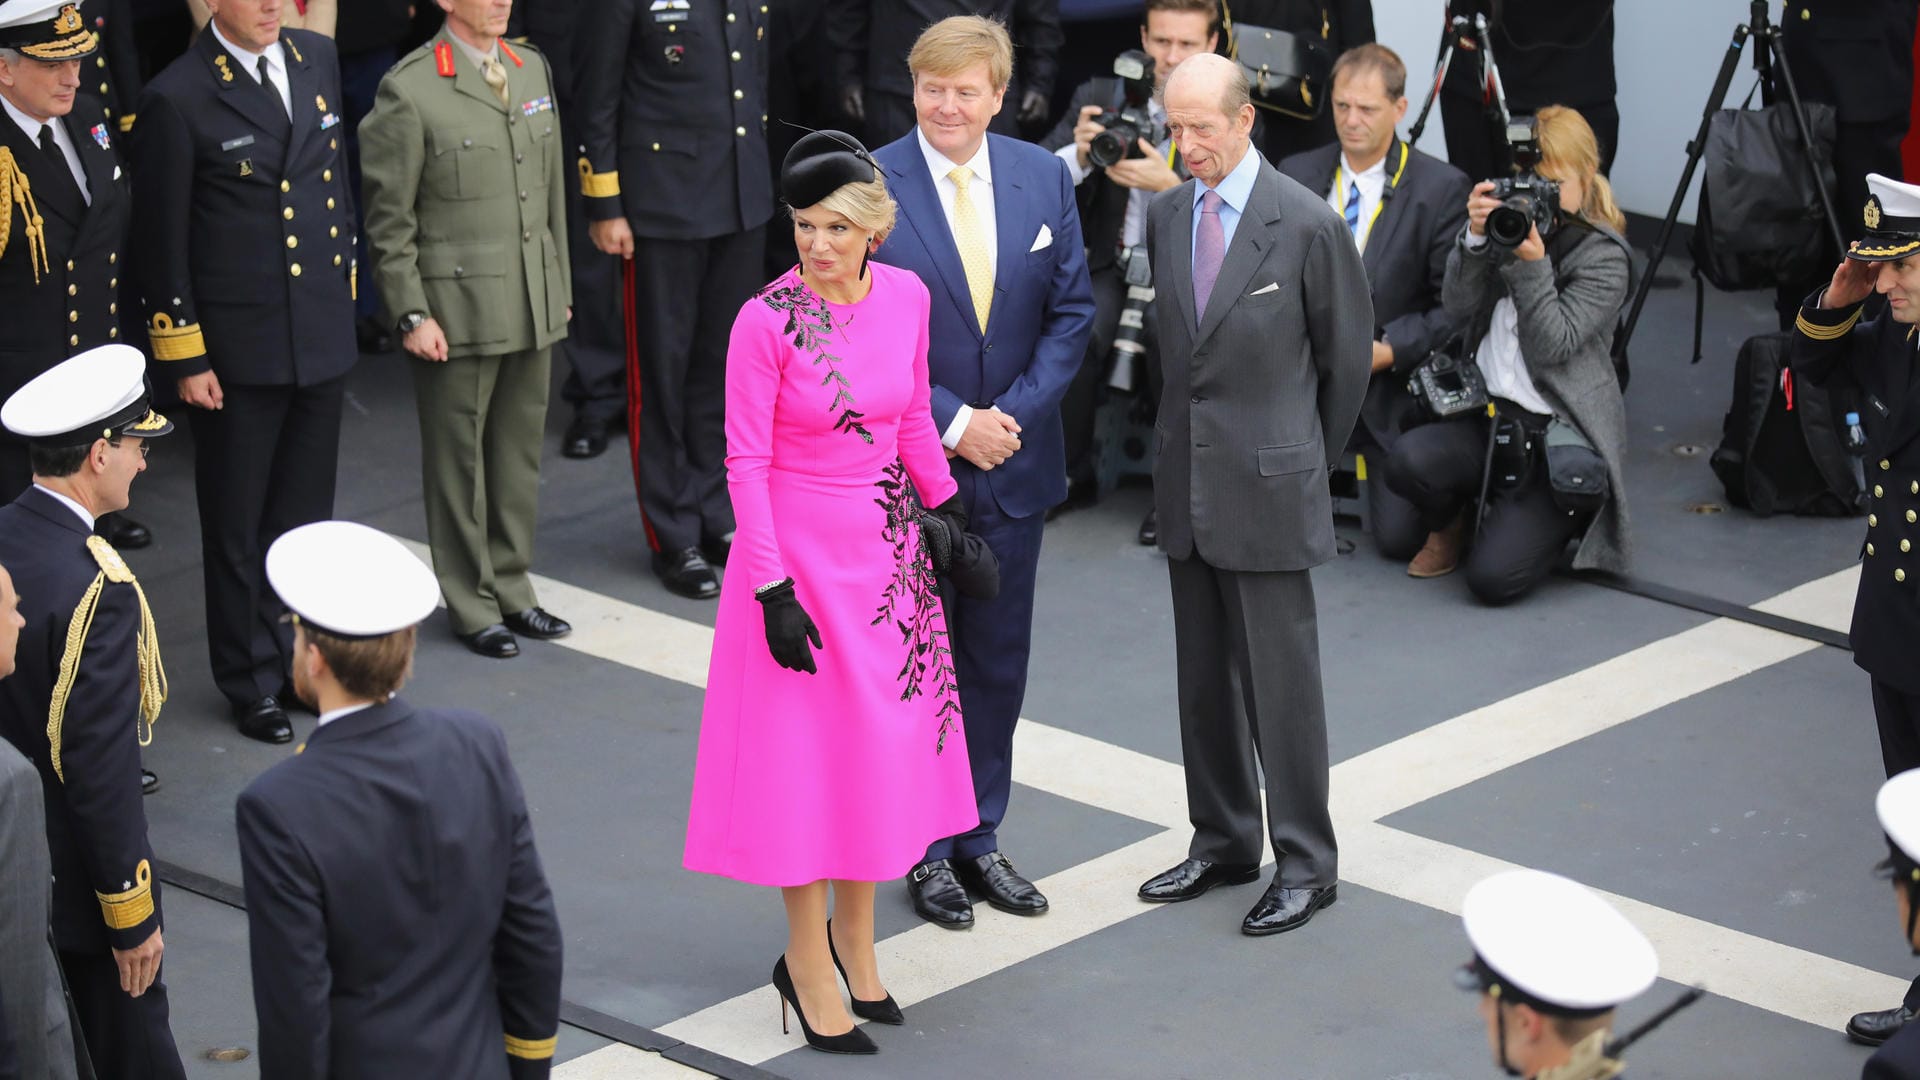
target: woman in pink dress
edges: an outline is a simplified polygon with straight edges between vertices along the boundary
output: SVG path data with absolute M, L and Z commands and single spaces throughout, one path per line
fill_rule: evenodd
M 797 1009 L 809 1045 L 836 1053 L 873 1053 L 877 1047 L 846 1012 L 834 971 L 844 972 L 857 1015 L 885 1023 L 903 1022 L 878 976 L 874 952 L 873 882 L 899 878 L 921 858 L 928 843 L 978 824 L 952 659 L 931 551 L 959 589 L 994 588 L 991 555 L 969 535 L 929 407 L 927 290 L 914 274 L 866 260 L 894 223 L 894 207 L 870 155 L 850 135 L 818 131 L 799 140 L 782 165 L 782 199 L 792 210 L 800 263 L 746 303 L 733 325 L 728 358 L 726 415 L 727 471 L 737 528 L 720 596 L 684 855 L 687 868 L 783 889 L 789 943 L 772 976 L 784 1002 Z

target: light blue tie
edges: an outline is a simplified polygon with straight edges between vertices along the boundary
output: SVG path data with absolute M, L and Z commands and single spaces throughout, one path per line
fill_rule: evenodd
M 1350 190 L 1344 213 L 1345 219 L 1354 238 L 1358 240 L 1360 194 L 1356 181 L 1350 185 Z

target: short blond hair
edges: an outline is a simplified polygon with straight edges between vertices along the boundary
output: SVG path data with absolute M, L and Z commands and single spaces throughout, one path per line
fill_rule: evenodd
M 990 83 L 996 88 L 1004 90 L 1009 84 L 1013 69 L 1013 47 L 1007 30 L 1000 22 L 976 15 L 950 17 L 930 25 L 917 39 L 908 56 L 910 70 L 916 79 L 923 74 L 935 77 L 954 77 L 980 63 L 987 64 Z
M 840 214 L 859 228 L 872 232 L 877 241 L 884 241 L 896 223 L 897 208 L 889 193 L 881 173 L 877 169 L 873 181 L 844 184 L 818 201 L 813 207 L 789 207 L 789 211 L 813 209 Z

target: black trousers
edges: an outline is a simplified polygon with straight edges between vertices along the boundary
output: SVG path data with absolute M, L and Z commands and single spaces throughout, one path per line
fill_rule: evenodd
M 59 956 L 94 1071 L 101 1080 L 184 1080 L 185 1072 L 170 1029 L 167 989 L 160 974 L 138 999 L 121 990 L 118 969 L 110 953 L 81 953 L 62 950 Z
M 567 221 L 574 315 L 556 351 L 567 363 L 568 374 L 562 386 L 562 396 L 580 417 L 608 424 L 625 422 L 626 407 L 627 341 L 624 322 L 624 259 L 600 252 L 591 242 L 579 186 L 570 182 L 567 187 Z M 564 145 L 570 147 L 582 145 L 573 119 L 577 111 L 569 101 L 561 115 Z
M 283 609 L 265 578 L 264 556 L 272 541 L 295 526 L 332 518 L 345 376 L 309 387 L 223 385 L 224 407 L 213 411 L 185 407 L 194 435 L 196 491 L 202 536 L 205 601 L 211 667 L 217 687 L 235 705 L 245 705 L 261 697 L 280 693 L 289 673 L 292 630 L 278 619 Z
M 638 499 L 652 550 L 674 552 L 733 532 L 734 520 L 725 481 L 725 365 L 731 327 L 742 306 L 759 286 L 765 227 L 699 240 L 635 238 L 629 332 L 633 345 L 627 356 L 628 421 Z
M 1907 693 L 1877 678 L 1871 678 L 1871 691 L 1886 776 L 1889 778 L 1920 766 L 1920 694 Z M 1920 1011 L 1920 978 L 1916 978 L 1905 995 L 1904 1004 L 1908 1009 Z
M 1380 555 L 1385 558 L 1397 561 L 1411 560 L 1424 545 L 1430 530 L 1422 509 L 1385 483 L 1390 452 L 1380 446 L 1363 424 L 1357 424 L 1350 446 L 1367 460 L 1369 471 L 1367 481 L 1370 520 L 1368 530 Z
M 1504 604 L 1523 597 L 1550 572 L 1569 540 L 1582 533 L 1588 521 L 1587 515 L 1569 515 L 1554 503 L 1543 460 L 1536 459 L 1515 487 L 1490 489 L 1485 515 L 1464 566 L 1470 592 L 1485 603 Z M 1442 530 L 1464 509 L 1470 513 L 1482 480 L 1490 420 L 1477 418 L 1430 423 L 1401 434 L 1387 460 L 1387 486 L 1418 508 L 1426 531 Z

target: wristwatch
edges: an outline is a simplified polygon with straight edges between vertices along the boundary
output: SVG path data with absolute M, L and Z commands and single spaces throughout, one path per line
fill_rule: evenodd
M 398 330 L 403 336 L 417 329 L 427 321 L 427 317 L 424 313 L 415 311 L 408 313 L 401 317 L 398 323 Z

